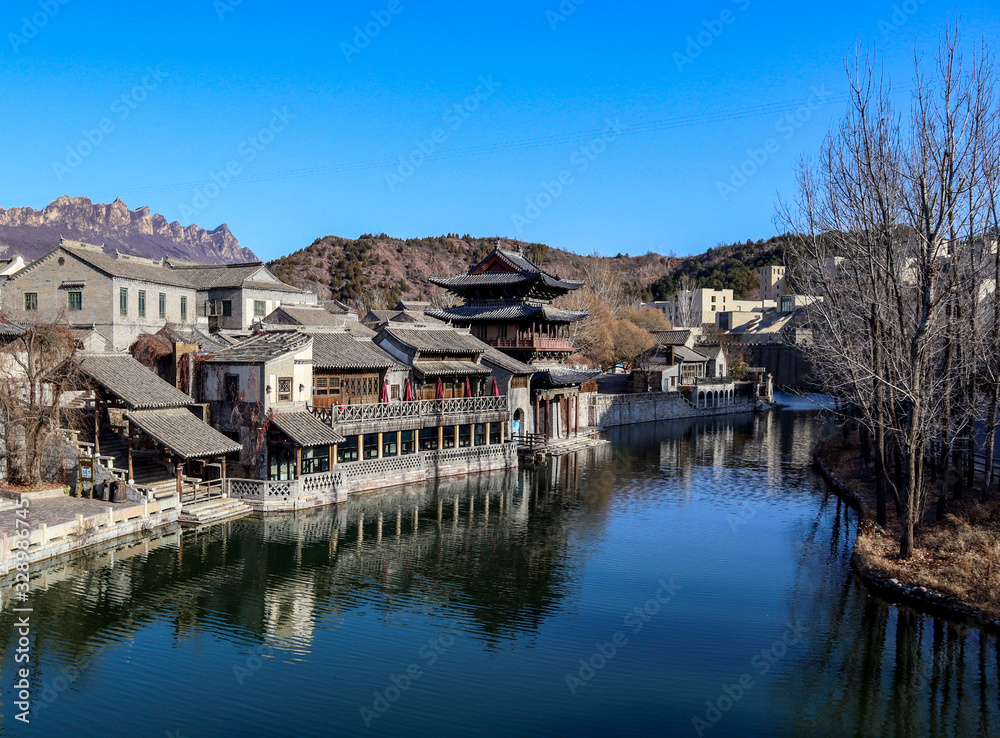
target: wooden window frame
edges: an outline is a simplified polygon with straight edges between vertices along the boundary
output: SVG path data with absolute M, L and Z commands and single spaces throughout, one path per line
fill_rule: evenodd
M 72 312 L 81 311 L 82 309 L 82 291 L 70 291 L 68 294 L 68 310 Z M 76 299 L 74 301 L 74 295 Z
M 278 402 L 292 402 L 292 391 L 293 377 L 279 377 L 277 380 L 277 390 L 276 394 Z M 287 383 L 287 392 L 282 390 L 283 383 Z
M 26 292 L 24 295 L 24 312 L 34 312 L 38 310 L 38 292 Z

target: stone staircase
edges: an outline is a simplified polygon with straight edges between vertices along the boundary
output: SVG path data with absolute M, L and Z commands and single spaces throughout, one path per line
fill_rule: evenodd
M 251 507 L 241 500 L 233 498 L 217 498 L 215 499 L 184 505 L 179 520 L 180 524 L 184 526 L 205 526 L 224 521 L 239 518 L 254 512 Z

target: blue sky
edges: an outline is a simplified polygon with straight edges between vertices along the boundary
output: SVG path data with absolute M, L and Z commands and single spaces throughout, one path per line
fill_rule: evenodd
M 0 207 L 43 206 L 63 193 L 109 202 L 119 195 L 132 209 L 146 204 L 169 219 L 211 228 L 226 222 L 240 241 L 265 259 L 289 253 L 328 233 L 352 238 L 368 231 L 412 238 L 451 232 L 518 237 L 584 253 L 696 253 L 723 242 L 770 237 L 777 193 L 791 194 L 797 159 L 816 151 L 826 130 L 845 111 L 844 55 L 860 40 L 875 45 L 904 96 L 916 47 L 931 53 L 949 16 L 960 14 L 966 35 L 997 40 L 996 2 L 923 0 L 777 4 L 754 0 L 720 0 L 698 4 L 553 0 L 458 4 L 418 0 L 342 0 L 333 4 L 252 0 L 180 0 L 169 3 L 93 2 L 89 0 L 8 0 L 0 13 L 0 54 L 4 83 L 0 121 Z M 752 176 L 733 176 L 738 166 Z

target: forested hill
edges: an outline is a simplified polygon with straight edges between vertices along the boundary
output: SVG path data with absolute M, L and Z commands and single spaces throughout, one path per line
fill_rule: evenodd
M 520 249 L 530 258 L 548 271 L 567 278 L 586 278 L 587 271 L 599 260 L 620 274 L 631 296 L 636 300 L 667 299 L 672 296 L 682 275 L 690 277 L 696 285 L 733 289 L 741 296 L 754 296 L 757 289 L 757 269 L 761 266 L 781 263 L 783 256 L 783 238 L 714 247 L 703 254 L 681 258 L 651 252 L 636 256 L 622 254 L 612 257 L 586 256 L 540 244 L 497 238 L 476 238 L 454 234 L 428 238 L 399 240 L 385 235 L 364 234 L 356 240 L 327 235 L 305 248 L 267 264 L 280 279 L 296 286 L 315 291 L 322 299 L 335 298 L 364 308 L 394 304 L 397 299 L 426 300 L 439 296 L 440 290 L 429 283 L 428 277 L 461 274 L 498 244 L 505 248 Z

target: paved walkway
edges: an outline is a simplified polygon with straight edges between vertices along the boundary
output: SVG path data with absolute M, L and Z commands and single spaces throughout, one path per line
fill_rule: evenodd
M 22 515 L 22 530 L 26 521 L 30 530 L 36 530 L 41 523 L 51 526 L 74 520 L 78 514 L 87 517 L 107 512 L 108 506 L 117 507 L 135 506 L 135 502 L 116 503 L 84 498 L 77 498 L 66 495 L 56 497 L 35 499 L 30 502 L 26 518 Z M 18 510 L 14 509 L 0 510 L 0 534 L 14 535 Z

